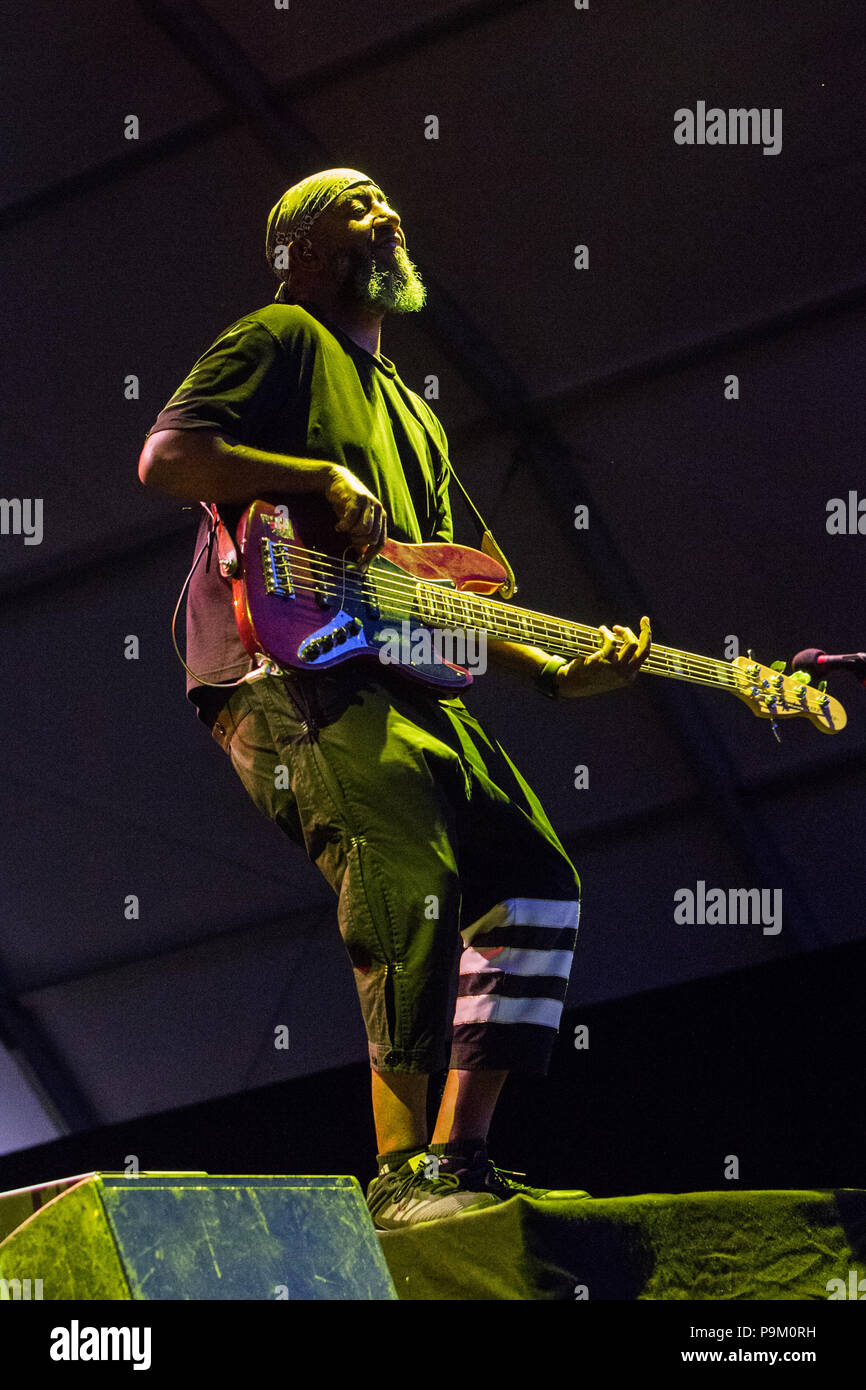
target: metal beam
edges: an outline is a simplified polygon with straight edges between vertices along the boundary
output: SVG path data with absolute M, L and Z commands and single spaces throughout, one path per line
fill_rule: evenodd
M 550 419 L 581 405 L 592 404 L 649 382 L 682 372 L 749 347 L 766 343 L 826 322 L 832 318 L 866 308 L 866 282 L 861 281 L 838 287 L 785 308 L 735 324 L 723 330 L 678 343 L 601 370 L 561 389 L 539 394 L 534 398 L 535 404 Z M 491 426 L 499 429 L 501 422 L 498 416 L 480 414 L 470 422 L 449 432 L 449 441 L 468 444 L 489 434 Z
M 228 940 L 250 937 L 277 929 L 289 929 L 287 936 L 292 942 L 327 929 L 333 935 L 336 917 L 336 902 L 328 899 L 294 911 L 279 912 L 268 917 L 257 916 L 253 922 L 234 925 L 213 931 L 179 945 L 175 944 L 155 950 L 142 950 L 85 971 L 53 972 L 36 981 L 30 981 L 15 999 L 8 992 L 4 1000 L 15 1008 L 22 1009 L 21 1001 L 44 990 L 61 988 L 102 977 L 108 977 L 120 971 L 190 954 Z
M 50 1117 L 58 1127 L 67 1132 L 96 1128 L 102 1120 L 40 1024 L 12 994 L 4 977 L 0 972 L 0 1038 L 22 1070 Z
M 245 112 L 234 103 L 229 108 L 188 123 L 171 132 L 139 144 L 130 142 L 119 156 L 52 182 L 0 207 L 0 233 L 87 193 L 99 190 L 166 159 L 170 159 L 231 130 L 246 120 Z M 280 108 L 318 95 L 362 69 L 368 73 L 518 9 L 537 4 L 541 0 L 480 0 L 459 10 L 425 20 L 410 29 L 326 63 L 299 76 L 270 87 Z M 182 12 L 174 6 L 177 47 L 183 47 Z M 165 27 L 152 5 L 148 11 L 147 0 L 139 0 L 149 18 Z M 309 135 L 308 154 L 320 148 Z

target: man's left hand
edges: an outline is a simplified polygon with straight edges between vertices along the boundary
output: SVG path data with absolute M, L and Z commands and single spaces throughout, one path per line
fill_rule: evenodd
M 649 655 L 652 635 L 649 617 L 641 618 L 639 638 L 629 627 L 614 625 L 612 629 L 602 625 L 598 629 L 603 639 L 603 645 L 588 657 L 575 659 L 556 674 L 559 698 L 573 698 L 584 697 L 629 686 L 635 679 L 642 665 Z

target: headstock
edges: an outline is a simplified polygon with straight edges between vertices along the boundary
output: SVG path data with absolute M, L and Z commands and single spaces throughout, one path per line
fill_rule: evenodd
M 788 677 L 784 673 L 784 662 L 776 662 L 769 668 L 753 660 L 751 654 L 735 658 L 731 663 L 735 686 L 734 693 L 748 705 L 757 717 L 773 720 L 774 730 L 778 720 L 804 715 L 821 731 L 832 734 L 841 731 L 847 723 L 846 712 L 839 702 L 827 694 L 823 680 L 816 688 L 811 686 L 809 672 L 797 671 Z

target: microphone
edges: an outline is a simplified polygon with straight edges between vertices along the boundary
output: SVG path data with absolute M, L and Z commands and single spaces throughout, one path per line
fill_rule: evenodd
M 866 652 L 860 652 L 836 655 L 829 655 L 821 649 L 812 648 L 801 651 L 792 659 L 792 669 L 825 674 L 831 670 L 848 669 L 866 686 Z

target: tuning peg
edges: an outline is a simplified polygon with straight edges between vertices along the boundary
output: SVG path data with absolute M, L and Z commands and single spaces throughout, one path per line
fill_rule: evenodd
M 786 667 L 786 663 L 783 659 L 778 661 L 774 661 L 771 665 L 771 669 L 772 669 L 780 673 L 784 673 Z
M 817 689 L 822 693 L 826 692 L 827 684 L 826 680 L 822 680 L 822 681 L 818 683 Z

